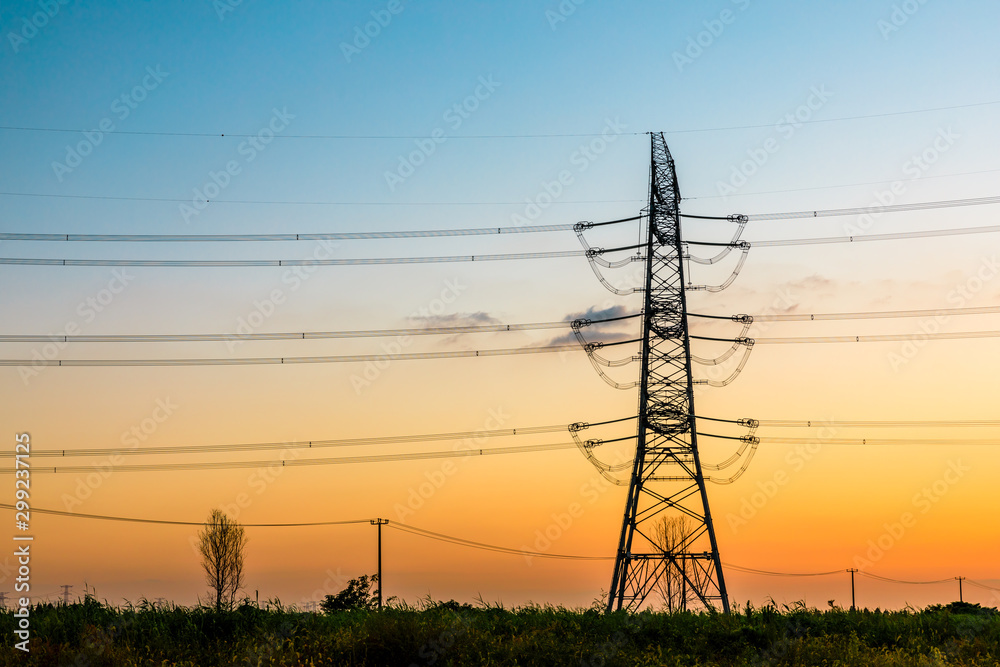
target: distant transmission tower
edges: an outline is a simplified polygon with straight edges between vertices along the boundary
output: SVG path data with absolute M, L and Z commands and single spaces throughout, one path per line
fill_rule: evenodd
M 710 608 L 720 601 L 724 613 L 730 611 L 697 443 L 679 211 L 680 197 L 673 160 L 662 134 L 652 134 L 645 286 L 637 445 L 609 598 L 607 611 L 618 609 L 638 610 L 664 580 L 681 587 L 684 608 L 689 600 Z M 673 518 L 671 543 L 663 546 L 663 518 Z

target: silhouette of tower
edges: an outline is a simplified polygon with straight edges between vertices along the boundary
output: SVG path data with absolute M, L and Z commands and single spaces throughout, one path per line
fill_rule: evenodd
M 698 450 L 695 414 L 679 208 L 680 197 L 673 159 L 662 134 L 651 135 L 651 169 L 648 209 L 648 228 L 645 243 L 646 262 L 637 445 L 607 608 L 638 610 L 665 576 L 682 586 L 683 607 L 690 600 L 709 608 L 720 602 L 723 611 L 729 612 L 728 598 Z M 674 524 L 674 539 L 667 549 L 657 539 L 657 523 L 668 517 L 684 517 Z

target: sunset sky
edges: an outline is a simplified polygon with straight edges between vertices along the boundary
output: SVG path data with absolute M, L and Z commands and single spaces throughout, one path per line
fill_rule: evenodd
M 0 109 L 0 232 L 80 234 L 253 234 L 452 229 L 568 224 L 636 216 L 648 197 L 649 131 L 663 131 L 676 163 L 684 213 L 710 215 L 832 209 L 997 196 L 1000 150 L 1000 6 L 991 2 L 600 2 L 266 2 L 220 0 L 197 3 L 5 3 L 0 10 L 4 103 Z M 566 341 L 566 329 L 432 336 L 270 341 L 45 344 L 0 342 L 0 359 L 27 362 L 0 367 L 0 422 L 4 427 L 3 503 L 13 502 L 15 433 L 31 433 L 33 508 L 194 523 L 219 507 L 248 524 L 366 521 L 348 525 L 248 528 L 247 595 L 304 605 L 375 569 L 376 517 L 467 540 L 546 553 L 614 556 L 626 489 L 608 485 L 575 448 L 475 457 L 281 467 L 279 461 L 569 443 L 566 433 L 302 450 L 142 455 L 145 448 L 363 438 L 601 422 L 636 415 L 636 392 L 609 388 L 581 352 L 412 361 L 187 367 L 34 367 L 29 360 L 293 357 L 519 348 Z M 835 428 L 760 428 L 761 446 L 743 478 L 708 488 L 723 563 L 781 573 L 818 573 L 856 567 L 883 578 L 947 583 L 910 585 L 857 578 L 857 603 L 869 607 L 921 606 L 958 599 L 957 575 L 1000 589 L 1000 521 L 997 517 L 998 428 Z M 556 322 L 596 312 L 635 313 L 642 302 L 605 291 L 583 257 L 507 261 L 287 268 L 0 266 L 0 335 L 90 335 L 340 331 L 471 324 Z M 913 333 L 916 343 L 758 344 L 735 383 L 696 392 L 697 414 L 734 420 L 996 420 L 1000 338 L 925 341 L 920 333 L 1000 330 L 1000 313 L 957 316 L 754 324 L 753 338 Z M 753 248 L 735 283 L 722 293 L 689 292 L 691 311 L 724 315 L 922 310 L 1000 305 L 1000 235 L 991 233 L 861 243 Z M 34 513 L 32 594 L 93 591 L 112 602 L 161 598 L 191 605 L 207 592 L 192 541 L 198 527 L 116 522 Z M 551 560 L 471 549 L 395 530 L 383 528 L 385 595 L 586 606 L 610 587 L 613 561 Z M 579 250 L 574 233 L 564 232 L 492 236 L 250 243 L 0 242 L 0 258 L 201 260 L 413 257 Z M 747 240 L 849 236 L 996 225 L 997 204 L 906 212 L 749 222 Z M 728 569 L 725 576 L 733 601 L 850 605 L 850 575 L 775 578 Z M 126 465 L 277 460 L 272 468 L 128 471 Z M 641 231 L 634 221 L 589 232 L 592 246 L 635 244 Z M 684 220 L 684 239 L 727 240 L 734 229 L 727 221 Z M 713 266 L 692 265 L 694 283 L 721 283 L 736 264 L 733 255 Z M 841 445 L 843 438 L 978 440 L 940 445 Z M 639 332 L 635 319 L 585 331 L 593 341 Z M 692 332 L 718 337 L 738 335 L 735 323 L 692 320 Z M 121 449 L 118 457 L 42 458 L 41 451 Z M 585 431 L 586 437 L 611 439 L 635 433 L 632 421 Z M 965 600 L 998 606 L 1000 593 L 965 583 Z M 608 275 L 622 287 L 640 284 L 643 267 L 635 263 Z M 720 461 L 734 451 L 731 441 L 706 442 L 702 459 Z M 0 590 L 13 591 L 13 559 L 0 556 Z M 694 341 L 696 355 L 721 354 L 725 343 Z M 50 472 L 61 466 L 103 465 L 103 472 Z M 632 365 L 608 371 L 621 383 L 637 379 Z M 606 446 L 600 456 L 628 458 L 627 446 Z M 609 357 L 633 355 L 633 347 L 609 348 Z

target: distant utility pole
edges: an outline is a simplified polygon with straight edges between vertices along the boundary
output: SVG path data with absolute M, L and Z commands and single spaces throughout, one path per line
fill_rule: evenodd
M 962 583 L 962 581 L 966 578 L 962 576 L 959 576 L 955 578 L 958 580 L 959 584 L 959 602 L 963 602 Z
M 5 591 L 0 591 L 0 609 L 5 609 L 6 607 L 6 598 L 7 592 Z
M 63 591 L 63 599 L 64 605 L 68 606 L 69 602 L 69 589 L 73 587 L 72 585 L 62 585 Z
M 383 589 L 382 566 L 382 526 L 388 524 L 390 521 L 380 518 L 370 521 L 371 525 L 376 525 L 378 528 L 377 567 L 378 591 L 378 608 L 381 609 L 383 604 Z
M 859 570 L 856 568 L 850 568 L 847 570 L 851 575 L 851 590 L 852 598 L 851 611 L 856 611 L 855 600 L 855 575 Z

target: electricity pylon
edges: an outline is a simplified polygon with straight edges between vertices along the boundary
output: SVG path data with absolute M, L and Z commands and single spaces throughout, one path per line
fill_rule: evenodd
M 652 134 L 645 282 L 637 445 L 608 603 L 608 612 L 617 609 L 639 610 L 664 577 L 682 587 L 683 608 L 689 600 L 708 608 L 719 602 L 727 614 L 729 605 L 697 444 L 690 347 L 686 313 L 685 283 L 679 209 L 680 197 L 673 160 L 662 134 Z M 673 525 L 674 538 L 669 546 L 658 541 L 656 524 L 666 517 L 684 517 Z

